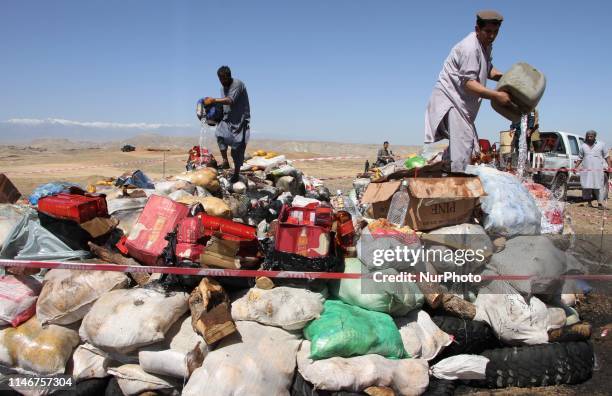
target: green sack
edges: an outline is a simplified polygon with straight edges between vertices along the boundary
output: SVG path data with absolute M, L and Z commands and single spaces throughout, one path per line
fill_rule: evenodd
M 405 160 L 404 164 L 407 169 L 418 168 L 422 167 L 426 165 L 426 161 L 423 157 L 419 156 L 415 156 Z
M 409 354 L 405 351 L 399 331 L 392 318 L 384 313 L 370 311 L 354 306 L 349 305 L 337 300 L 327 300 L 324 304 L 324 310 L 319 318 L 309 323 L 304 329 L 305 338 L 311 341 L 310 359 L 316 360 L 334 357 L 347 357 L 371 354 L 376 354 L 393 359 L 410 358 Z
M 403 316 L 415 309 L 420 308 L 423 304 L 424 297 L 416 283 L 410 282 L 388 282 L 380 283 L 373 280 L 374 279 L 343 279 L 339 281 L 337 286 L 333 291 L 336 296 L 344 302 L 353 305 L 369 310 L 387 313 L 396 316 Z M 345 273 L 367 273 L 368 271 L 359 259 L 355 258 L 347 258 L 345 261 Z M 375 271 L 384 274 L 399 274 L 398 271 L 392 268 Z

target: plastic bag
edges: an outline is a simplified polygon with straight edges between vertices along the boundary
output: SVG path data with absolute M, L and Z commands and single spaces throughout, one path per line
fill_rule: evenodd
M 554 199 L 552 192 L 541 184 L 529 182 L 525 182 L 523 183 L 533 197 L 542 215 L 541 222 L 541 230 L 542 234 L 557 234 L 562 232 L 564 224 L 565 203 Z
M 26 206 L 7 204 L 0 204 L 0 249 L 2 249 L 4 242 L 8 236 L 11 230 L 23 217 L 26 213 L 33 210 Z
M 0 257 L 19 260 L 56 260 L 81 259 L 89 257 L 90 253 L 82 250 L 73 250 L 51 233 L 40 225 L 38 221 L 32 220 L 33 215 L 26 216 L 18 223 L 13 228 L 8 236 L 5 244 L 0 252 Z
M 566 253 L 557 248 L 549 238 L 544 236 L 518 236 L 507 241 L 504 250 L 493 255 L 489 264 L 490 268 L 500 275 L 513 276 L 530 276 L 530 279 L 511 279 L 507 281 L 519 292 L 525 294 L 555 294 L 561 292 L 563 285 L 563 280 L 559 278 L 566 272 L 568 257 Z
M 486 378 L 486 367 L 489 361 L 489 359 L 483 356 L 475 355 L 461 354 L 444 359 L 432 366 L 431 370 L 433 376 L 439 379 L 452 380 L 481 380 Z
M 312 342 L 310 357 L 314 360 L 329 358 L 334 356 L 343 357 L 348 357 L 357 355 L 376 354 L 389 358 L 402 358 L 409 357 L 403 346 L 400 334 L 394 322 L 388 314 L 366 310 L 359 307 L 352 306 L 336 300 L 327 300 L 324 305 L 324 310 L 320 318 L 307 325 L 304 330 L 304 336 Z
M 482 210 L 485 214 L 483 228 L 490 234 L 495 234 L 508 237 L 519 235 L 536 235 L 541 233 L 541 214 L 532 196 L 527 189 L 516 176 L 485 166 L 475 166 L 469 165 L 466 169 L 466 173 L 479 176 L 484 189 L 487 195 L 480 198 Z
M 183 396 L 208 396 L 263 395 L 289 395 L 288 391 L 292 381 L 296 365 L 296 356 L 300 341 L 297 336 L 279 328 L 261 325 L 255 322 L 239 321 L 235 323 L 240 333 L 223 339 L 218 347 L 207 355 L 202 366 L 194 371 L 183 391 Z
M 66 364 L 71 355 L 73 350 L 79 344 L 79 337 L 76 331 L 63 327 L 52 325 L 42 328 L 37 318 L 33 317 L 16 328 L 7 328 L 0 331 L 0 364 L 10 367 L 21 373 L 36 373 L 42 375 L 64 374 Z
M 64 192 L 68 192 L 71 188 L 75 188 L 82 189 L 78 184 L 67 182 L 52 182 L 36 187 L 33 192 L 29 197 L 29 202 L 33 205 L 37 205 L 39 199 L 47 196 L 54 195 Z
M 421 248 L 421 242 L 412 231 L 408 231 L 408 227 L 398 228 L 392 226 L 384 220 L 375 222 L 366 227 L 361 230 L 361 235 L 357 243 L 357 256 L 368 269 L 370 271 L 392 268 L 399 271 L 403 270 L 412 272 L 419 268 L 420 262 L 415 263 L 411 261 L 397 261 L 395 255 L 393 260 L 386 260 L 378 266 L 375 259 L 375 251 L 403 249 L 405 245 L 409 250 L 417 250 Z
M 109 364 L 112 360 L 108 358 L 107 354 L 90 344 L 86 343 L 78 346 L 72 357 L 72 365 L 71 376 L 77 381 L 79 381 L 91 378 L 103 378 L 107 376 L 107 369 Z
M 308 341 L 303 341 L 298 351 L 297 358 L 298 369 L 303 378 L 312 383 L 314 388 L 329 391 L 352 391 L 359 392 L 370 386 L 383 386 L 393 388 L 400 395 L 420 395 L 426 390 L 429 382 L 428 363 L 421 359 L 389 359 L 373 354 L 346 358 L 334 357 L 327 359 L 313 361 L 309 356 L 312 344 Z
M 36 312 L 38 318 L 44 326 L 48 323 L 59 324 L 69 324 L 81 320 L 100 296 L 108 291 L 127 287 L 129 280 L 128 276 L 124 273 L 108 271 L 100 271 L 53 269 L 45 274 L 43 288 L 37 303 Z
M 506 281 L 496 280 L 481 289 L 475 302 L 476 312 L 474 320 L 483 321 L 489 324 L 499 339 L 508 345 L 534 345 L 548 342 L 548 330 L 560 326 L 551 315 L 545 304 L 536 297 L 526 298 L 519 293 Z
M 139 170 L 138 170 L 131 173 L 127 172 L 120 176 L 115 182 L 115 186 L 131 186 L 139 188 L 148 189 L 154 189 L 155 187 L 151 180 L 150 180 L 146 174 Z
M 373 311 L 383 312 L 396 316 L 406 315 L 409 312 L 422 306 L 423 304 L 423 295 L 417 285 L 412 282 L 388 282 L 380 283 L 376 282 L 372 279 L 363 279 L 343 279 L 338 282 L 338 286 L 334 293 L 343 302 Z M 345 261 L 345 273 L 368 273 L 367 267 L 363 266 L 360 260 L 356 258 L 347 258 Z M 399 274 L 395 269 L 387 269 L 378 272 L 385 274 Z
M 400 333 L 405 350 L 413 357 L 424 359 L 428 361 L 436 357 L 443 348 L 451 344 L 452 337 L 440 329 L 432 320 L 427 312 L 421 310 L 411 312 L 408 316 L 394 319 L 399 329 Z
M 165 294 L 151 289 L 135 288 L 136 289 L 114 290 L 104 294 L 95 302 L 83 320 L 79 332 L 82 339 L 103 350 L 122 353 L 128 353 L 146 345 L 152 344 L 163 340 L 166 333 L 173 323 L 188 310 L 188 294 L 180 292 Z
M 214 169 L 209 167 L 183 173 L 174 177 L 178 180 L 182 180 L 187 181 L 195 185 L 195 186 L 202 187 L 211 192 L 217 192 L 220 188 L 220 184 L 217 178 L 217 171 Z
M 242 297 L 233 302 L 231 312 L 233 320 L 251 320 L 267 325 L 281 327 L 286 330 L 300 330 L 310 321 L 318 318 L 323 309 L 324 298 L 321 294 L 298 288 L 284 287 L 277 287 L 270 290 L 264 290 L 256 288 L 252 288 Z
M 41 290 L 42 286 L 38 279 L 28 276 L 18 276 L 9 275 L 5 276 L 0 276 L 0 326 L 6 325 L 17 326 L 30 318 L 35 314 L 36 306 L 36 301 Z
M 440 250 L 444 253 L 447 249 L 477 252 L 481 253 L 484 258 L 483 260 L 476 259 L 477 255 L 471 260 L 466 260 L 461 266 L 456 259 L 444 260 L 444 254 L 432 254 L 432 258 L 429 262 L 435 269 L 438 273 L 462 271 L 462 273 L 477 273 L 482 269 L 494 251 L 492 241 L 481 225 L 467 223 L 458 225 L 440 228 L 429 232 L 423 235 L 422 239 L 428 241 L 428 250 L 434 251 Z

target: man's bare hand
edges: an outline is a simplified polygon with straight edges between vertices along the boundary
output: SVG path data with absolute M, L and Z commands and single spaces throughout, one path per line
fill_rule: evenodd
M 513 103 L 509 94 L 505 92 L 501 91 L 496 91 L 496 96 L 492 99 L 494 100 L 499 104 L 503 106 L 510 107 L 515 107 L 517 106 Z
M 204 101 L 204 105 L 207 106 L 211 105 L 215 103 L 215 99 L 210 97 L 206 97 Z

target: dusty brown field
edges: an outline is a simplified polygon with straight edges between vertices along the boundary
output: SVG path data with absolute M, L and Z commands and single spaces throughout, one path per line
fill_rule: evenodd
M 0 172 L 7 174 L 23 194 L 29 194 L 38 185 L 52 181 L 71 181 L 85 186 L 105 177 L 118 176 L 124 172 L 140 169 L 153 179 L 157 179 L 183 172 L 188 148 L 197 143 L 197 139 L 184 139 L 180 141 L 175 140 L 155 141 L 137 144 L 137 152 L 121 153 L 119 144 L 102 146 L 73 145 L 69 142 L 49 140 L 30 146 L 0 146 Z M 540 395 L 576 395 L 580 394 L 609 395 L 612 391 L 612 355 L 612 301 L 609 284 L 601 282 L 593 285 L 596 291 L 579 309 L 583 319 L 590 321 L 594 326 L 593 338 L 599 367 L 592 379 L 581 385 L 552 387 L 533 389 L 508 389 L 496 391 L 486 391 L 463 387 L 458 388 L 458 394 Z M 358 156 L 359 159 L 334 161 L 294 162 L 305 174 L 321 178 L 346 176 L 346 179 L 325 181 L 330 190 L 341 189 L 345 191 L 351 188 L 353 176 L 362 171 L 366 159 L 374 161 L 378 145 L 355 145 L 315 142 L 295 142 L 253 141 L 249 146 L 249 153 L 258 149 L 273 150 L 292 159 L 297 159 L 330 156 Z M 599 234 L 603 228 L 604 234 L 612 234 L 612 219 L 604 219 L 610 213 L 588 207 L 577 198 L 578 193 L 572 192 L 568 207 L 574 230 L 578 234 Z M 393 147 L 395 154 L 404 155 L 417 151 L 415 147 Z M 169 152 L 147 151 L 147 147 L 170 147 Z M 611 257 L 612 246 L 603 246 L 605 256 Z M 601 335 L 604 328 L 610 328 L 610 334 L 606 337 Z M 585 249 L 595 249 L 598 247 L 589 246 Z

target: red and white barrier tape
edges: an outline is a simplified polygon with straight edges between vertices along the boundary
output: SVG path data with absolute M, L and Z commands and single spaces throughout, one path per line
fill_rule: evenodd
M 364 159 L 364 158 L 357 156 L 338 156 L 334 157 L 317 157 L 313 158 L 295 159 L 289 159 L 289 161 L 296 162 L 318 161 L 334 160 L 343 160 L 360 159 Z
M 100 264 L 48 261 L 27 261 L 0 259 L 0 267 L 34 268 L 105 271 L 129 273 L 155 273 L 200 276 L 235 277 L 262 277 L 292 279 L 363 279 L 370 278 L 374 274 L 349 273 L 325 272 L 279 271 L 255 270 L 243 270 L 199 268 L 149 266 L 131 266 L 111 264 Z M 556 277 L 538 277 L 531 275 L 500 275 L 482 276 L 482 280 L 519 280 L 542 279 L 568 279 L 601 280 L 612 281 L 612 275 L 603 275 L 567 275 Z
M 143 160 L 123 162 L 116 163 L 98 164 L 93 164 L 85 166 L 73 167 L 68 168 L 46 169 L 31 171 L 20 171 L 18 170 L 5 172 L 5 174 L 33 174 L 50 173 L 67 171 L 88 169 L 93 168 L 110 167 L 129 166 L 127 165 L 143 164 L 161 162 L 165 161 L 162 159 L 150 159 L 148 160 Z

